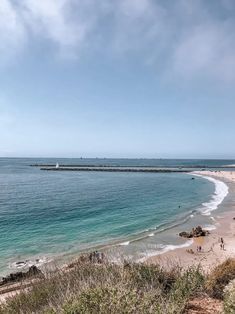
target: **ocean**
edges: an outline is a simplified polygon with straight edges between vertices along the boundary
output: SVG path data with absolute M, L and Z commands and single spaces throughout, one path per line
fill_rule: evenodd
M 0 276 L 13 270 L 22 269 L 34 264 L 39 266 L 52 261 L 66 261 L 79 253 L 99 249 L 105 249 L 114 259 L 127 258 L 138 260 L 142 260 L 146 257 L 179 247 L 188 246 L 190 242 L 177 236 L 178 232 L 191 227 L 199 223 L 211 230 L 216 227 L 213 221 L 213 214 L 226 196 L 228 192 L 227 186 L 221 181 L 185 173 L 145 173 L 93 172 L 53 172 L 41 171 L 39 167 L 31 167 L 32 164 L 70 164 L 128 166 L 184 167 L 211 167 L 216 168 L 225 165 L 235 164 L 235 160 L 175 160 L 153 159 L 68 159 L 52 158 L 48 159 L 12 158 L 0 158 Z

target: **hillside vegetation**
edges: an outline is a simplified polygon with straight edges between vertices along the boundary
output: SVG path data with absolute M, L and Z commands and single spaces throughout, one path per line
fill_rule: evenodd
M 186 270 L 182 270 L 179 266 L 174 266 L 169 271 L 157 265 L 153 265 L 125 263 L 123 265 L 105 264 L 96 264 L 85 261 L 78 261 L 65 270 L 61 270 L 47 276 L 39 281 L 34 283 L 28 291 L 25 291 L 10 299 L 0 307 L 0 314 L 30 313 L 37 313 L 52 314 L 59 313 L 68 314 L 127 313 L 139 314 L 150 313 L 178 314 L 183 313 L 201 313 L 199 312 L 190 312 L 190 302 L 197 298 L 208 298 L 211 300 L 224 300 L 224 307 L 225 313 L 235 313 L 235 285 L 233 279 L 235 279 L 235 261 L 230 259 L 216 268 L 207 276 L 200 267 L 190 267 Z

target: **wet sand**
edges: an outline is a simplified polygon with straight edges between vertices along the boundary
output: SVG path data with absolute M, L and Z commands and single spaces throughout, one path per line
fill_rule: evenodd
M 200 264 L 207 272 L 211 269 L 228 258 L 235 258 L 235 220 L 233 219 L 235 216 L 235 203 L 232 202 L 225 210 L 222 215 L 216 218 L 216 223 L 217 229 L 210 231 L 210 235 L 205 237 L 195 238 L 193 244 L 186 248 L 177 249 L 163 254 L 154 256 L 147 259 L 146 263 L 159 263 L 164 266 L 171 266 L 175 264 L 178 264 L 185 268 L 190 266 Z M 195 174 L 217 178 L 226 183 L 229 187 L 229 193 L 235 193 L 235 171 L 196 171 Z M 225 243 L 224 250 L 220 248 L 220 238 L 223 237 Z M 202 252 L 197 252 L 197 246 L 202 246 Z M 224 206 L 223 203 L 219 206 Z

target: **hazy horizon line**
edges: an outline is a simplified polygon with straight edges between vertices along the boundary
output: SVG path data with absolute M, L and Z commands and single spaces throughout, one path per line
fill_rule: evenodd
M 106 156 L 100 157 L 87 157 L 89 156 L 83 157 L 84 156 L 76 157 L 72 157 L 52 156 L 0 156 L 0 159 L 57 159 L 106 159 L 130 159 L 144 160 L 142 159 L 149 160 L 235 160 L 235 156 L 234 158 L 224 158 L 216 157 L 218 158 L 200 157 L 192 157 L 194 158 L 186 157 L 175 157 L 177 158 L 171 157 L 109 157 L 104 157 Z

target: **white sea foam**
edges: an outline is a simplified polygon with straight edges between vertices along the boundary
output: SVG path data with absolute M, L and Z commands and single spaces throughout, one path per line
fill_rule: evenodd
M 10 268 L 14 268 L 18 269 L 23 268 L 27 266 L 27 262 L 25 261 L 18 261 L 20 262 L 15 262 L 10 265 Z
M 151 233 L 147 236 L 152 237 L 154 236 L 154 233 Z
M 121 243 L 118 245 L 123 246 L 128 246 L 130 243 L 130 241 L 126 241 L 126 242 Z
M 209 225 L 205 225 L 204 224 L 203 229 L 210 231 L 214 230 L 217 228 L 215 227 L 217 226 L 213 225 L 207 224 Z
M 195 216 L 192 214 L 191 213 L 190 218 L 193 218 Z
M 215 185 L 215 190 L 213 196 L 212 194 L 212 199 L 208 202 L 203 203 L 203 208 L 201 209 L 201 213 L 204 215 L 208 216 L 210 215 L 212 211 L 216 210 L 218 207 L 222 202 L 227 195 L 228 193 L 228 186 L 223 182 L 214 178 L 197 174 L 197 176 L 203 177 L 204 178 L 214 183 Z
M 150 250 L 143 254 L 144 256 L 142 258 L 138 259 L 138 262 L 143 262 L 148 258 L 154 256 L 160 255 L 170 251 L 176 250 L 176 249 L 188 247 L 193 244 L 193 240 L 191 239 L 186 242 L 182 244 L 178 245 L 170 245 L 172 244 L 166 245 L 162 244 L 158 246 L 159 248 L 159 250 Z
M 165 245 L 161 251 L 157 253 L 159 254 L 156 255 L 159 255 L 167 252 L 170 251 L 181 248 L 184 248 L 189 246 L 193 244 L 193 240 L 191 239 L 184 243 L 179 245 Z
M 211 211 L 207 211 L 205 212 L 202 210 L 201 212 L 203 216 L 210 216 L 211 215 Z
M 51 262 L 52 260 L 46 257 L 41 257 L 43 258 L 38 258 L 30 260 L 25 260 L 14 262 L 9 265 L 9 268 L 14 269 L 22 269 L 30 267 L 34 265 L 38 267 L 42 266 L 44 264 Z

